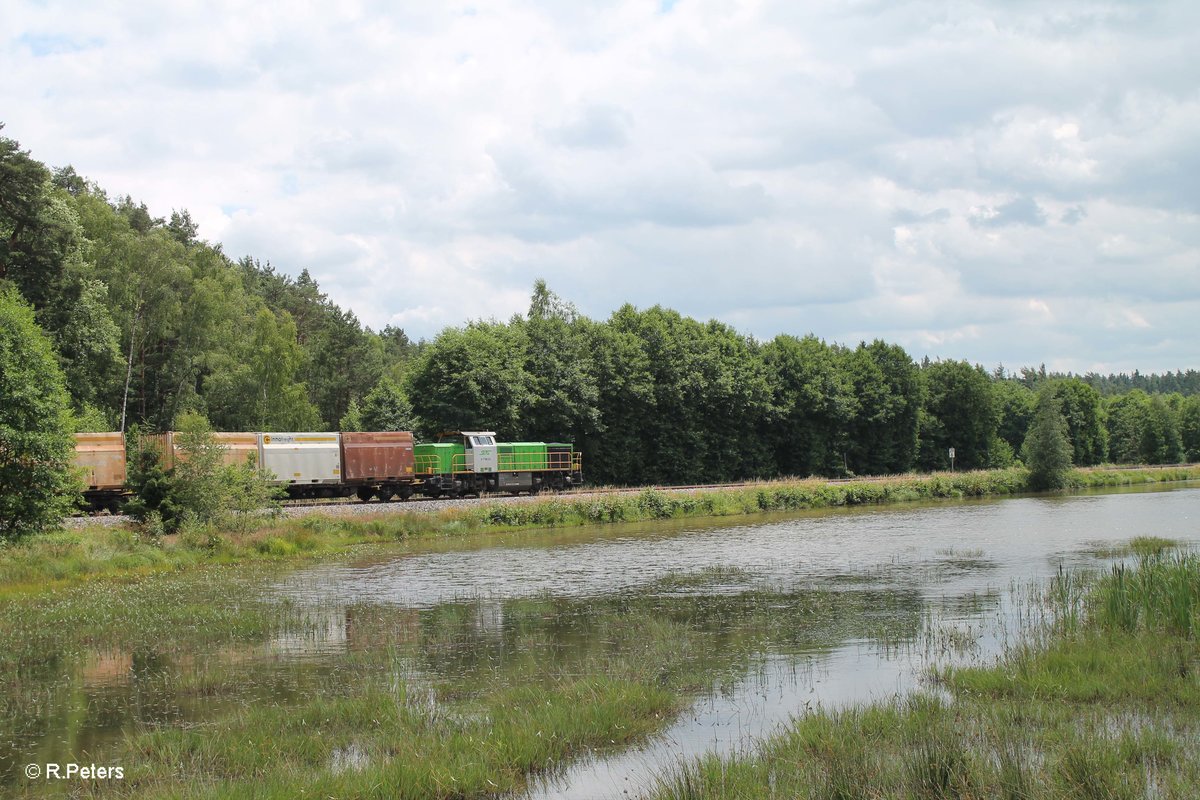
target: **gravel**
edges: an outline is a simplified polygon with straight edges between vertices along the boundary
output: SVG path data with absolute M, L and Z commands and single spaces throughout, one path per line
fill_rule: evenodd
M 450 508 L 470 506 L 482 502 L 477 498 L 459 498 L 455 499 L 414 499 L 404 502 L 356 502 L 318 501 L 311 504 L 284 506 L 281 513 L 286 517 L 301 517 L 313 515 L 336 516 L 364 516 L 404 512 L 435 512 Z M 134 519 L 127 515 L 111 515 L 106 513 L 101 515 L 68 517 L 63 520 L 63 528 L 74 529 L 95 525 L 111 527 L 135 523 Z M 511 496 L 501 496 L 489 495 L 482 500 L 492 503 L 526 502 L 547 497 Z
M 415 498 L 402 502 L 370 502 L 314 501 L 308 504 L 284 506 L 281 513 L 286 517 L 303 517 L 313 515 L 321 515 L 334 517 L 361 516 L 407 512 L 434 512 L 457 507 L 467 507 L 481 502 L 494 503 L 521 503 L 556 497 L 567 499 L 579 497 L 593 497 L 605 495 L 607 491 L 586 491 L 582 493 L 548 494 L 533 496 L 488 495 L 483 498 L 432 499 L 424 498 Z M 133 517 L 125 515 L 104 515 L 72 517 L 64 519 L 64 527 L 69 529 L 80 528 L 88 525 L 115 526 L 134 523 Z M 691 488 L 672 488 L 658 491 L 677 492 L 695 491 Z M 626 493 L 630 491 L 613 490 L 612 494 Z M 722 488 L 738 488 L 731 486 Z
M 478 498 L 458 498 L 456 499 L 414 499 L 404 502 L 381 502 L 320 503 L 311 505 L 285 506 L 282 512 L 284 516 L 299 517 L 317 514 L 332 516 L 351 516 L 408 512 L 435 512 L 447 509 L 475 505 L 482 501 Z M 546 495 L 540 497 L 518 496 L 519 497 L 490 495 L 483 498 L 483 502 L 496 503 L 527 502 L 532 500 L 545 499 Z
M 67 517 L 63 519 L 63 528 L 68 529 L 76 529 L 88 526 L 95 526 L 116 527 L 127 523 L 131 524 L 136 521 L 128 515 L 116 515 L 104 514 L 93 516 L 79 516 Z

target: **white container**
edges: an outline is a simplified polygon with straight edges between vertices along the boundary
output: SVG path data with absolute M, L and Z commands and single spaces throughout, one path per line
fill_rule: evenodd
M 273 474 L 277 483 L 303 485 L 337 484 L 341 481 L 340 437 L 338 433 L 302 432 L 286 433 L 262 433 L 258 434 L 260 463 L 266 471 Z

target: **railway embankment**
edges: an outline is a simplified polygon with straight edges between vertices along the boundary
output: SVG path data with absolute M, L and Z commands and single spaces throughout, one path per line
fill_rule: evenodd
M 719 518 L 778 512 L 908 502 L 956 500 L 1021 494 L 1027 491 L 1027 473 L 1021 469 L 894 476 L 837 481 L 818 479 L 765 481 L 721 486 L 597 490 L 536 497 L 439 500 L 398 504 L 354 503 L 291 507 L 233 530 L 193 526 L 171 536 L 153 535 L 126 518 L 100 518 L 0 548 L 0 595 L 34 592 L 75 582 L 189 568 L 196 565 L 322 557 L 356 546 L 410 541 L 417 539 L 527 529 L 550 528 L 688 518 Z M 1200 480 L 1200 466 L 1187 465 L 1163 468 L 1098 468 L 1071 472 L 1067 491 L 1195 480 Z

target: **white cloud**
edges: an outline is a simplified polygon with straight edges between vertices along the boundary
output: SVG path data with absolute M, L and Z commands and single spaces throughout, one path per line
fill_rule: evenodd
M 431 4 L 289 2 L 248 7 L 226 1 L 156 6 L 44 4 L 19 0 L 6 6 L 0 70 L 8 134 L 53 166 L 69 163 L 116 195 L 130 194 L 160 215 L 188 207 L 208 240 L 223 242 L 229 255 L 251 254 L 292 275 L 308 267 L 329 294 L 374 327 L 400 323 L 416 336 L 431 336 L 447 324 L 521 312 L 535 276 L 597 318 L 626 301 L 723 319 L 761 337 L 806 332 L 845 342 L 884 337 L 924 354 L 991 362 L 1148 370 L 1196 367 L 1193 342 L 1200 331 L 1200 150 L 1199 5 L 1182 2 L 1098 5 L 1092 2 L 844 4 L 683 0 L 665 12 L 658 2 Z

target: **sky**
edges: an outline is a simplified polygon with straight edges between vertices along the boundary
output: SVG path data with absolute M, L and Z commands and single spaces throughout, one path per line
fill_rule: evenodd
M 307 268 L 330 296 L 376 330 L 390 324 L 427 339 L 448 325 L 524 313 L 536 278 L 596 320 L 624 305 L 665 306 L 702 320 L 716 318 L 764 341 L 784 332 L 852 345 L 877 338 L 902 345 L 915 357 L 965 359 L 982 365 L 1107 372 L 1200 369 L 1200 2 L 1027 2 L 615 0 L 611 2 L 190 2 L 150 3 L 2 1 L 0 16 L 0 118 L 8 135 L 49 166 L 71 165 L 114 197 L 130 195 L 159 217 L 187 208 L 202 237 L 235 259 L 249 254 L 294 277 Z

